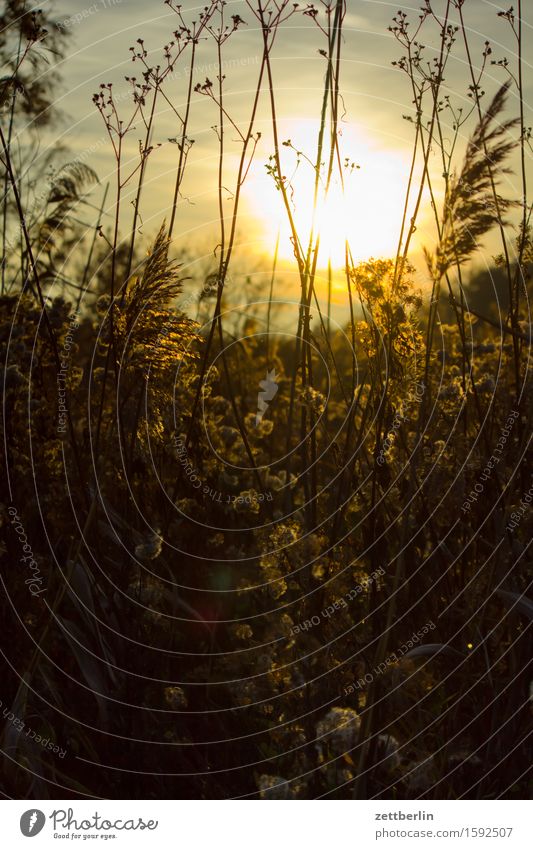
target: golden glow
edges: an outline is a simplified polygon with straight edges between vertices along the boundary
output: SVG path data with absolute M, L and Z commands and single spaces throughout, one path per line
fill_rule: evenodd
M 345 261 L 345 243 L 348 238 L 354 260 L 358 261 L 374 257 L 390 257 L 396 254 L 405 198 L 406 180 L 410 165 L 408 158 L 396 151 L 377 148 L 361 132 L 344 126 L 339 137 L 342 163 L 346 159 L 361 167 L 357 169 L 343 168 L 344 192 L 339 175 L 335 174 L 326 199 L 323 188 L 313 217 L 314 171 L 310 163 L 303 158 L 295 171 L 295 153 L 283 146 L 282 152 L 285 175 L 292 183 L 291 208 L 301 241 L 306 251 L 314 216 L 316 234 L 320 234 L 319 267 L 324 269 L 330 260 L 334 268 L 343 268 Z M 290 238 L 290 231 L 281 193 L 276 189 L 273 177 L 267 174 L 263 161 L 256 161 L 250 173 L 247 191 L 252 214 L 259 222 L 262 247 L 271 254 L 279 229 L 280 235 L 279 255 L 281 259 L 293 259 L 294 253 Z M 294 147 L 302 151 L 312 159 L 312 146 L 318 134 L 318 124 L 314 120 L 288 124 L 281 139 L 290 139 Z

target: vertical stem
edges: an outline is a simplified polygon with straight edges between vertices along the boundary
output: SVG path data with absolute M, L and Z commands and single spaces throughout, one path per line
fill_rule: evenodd
M 273 260 L 272 273 L 271 277 L 269 295 L 267 313 L 266 338 L 266 363 L 267 369 L 270 369 L 270 331 L 271 311 L 273 296 L 273 291 L 277 265 L 280 237 L 280 229 L 278 228 Z
M 33 277 L 42 314 L 48 333 L 57 370 L 61 371 L 61 361 L 56 338 L 51 324 L 48 315 L 40 281 L 38 270 L 30 238 L 27 228 L 24 214 L 7 144 L 3 131 L 0 125 L 0 141 L 4 153 L 6 169 L 14 196 L 20 223 L 22 236 L 24 240 L 30 267 Z M 79 479 L 80 489 L 87 506 L 89 505 L 85 487 L 85 481 L 82 473 L 79 453 L 68 401 L 68 395 L 66 395 L 65 402 L 70 439 Z
M 190 113 L 192 93 L 193 76 L 195 67 L 195 58 L 197 41 L 193 38 L 191 53 L 191 63 L 188 82 L 186 108 L 182 124 L 182 128 L 179 159 L 177 168 L 169 230 L 169 239 L 171 239 L 173 233 L 177 209 L 178 198 L 183 175 L 185 156 L 185 147 L 187 139 L 186 135 Z

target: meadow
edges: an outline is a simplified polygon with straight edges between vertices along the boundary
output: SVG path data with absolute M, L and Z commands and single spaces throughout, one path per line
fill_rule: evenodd
M 35 167 L 37 139 L 55 131 L 54 94 L 62 72 L 42 71 L 64 51 L 69 25 L 18 0 L 4 0 L 0 17 L 0 146 L 2 271 L 0 306 L 3 382 L 1 514 L 1 793 L 11 798 L 518 799 L 531 798 L 532 461 L 531 284 L 533 253 L 528 180 L 532 149 L 521 3 L 490 13 L 515 46 L 507 58 L 488 42 L 473 44 L 467 16 L 474 0 L 424 0 L 419 11 L 396 11 L 390 22 L 391 60 L 405 87 L 412 146 L 391 256 L 361 256 L 344 225 L 359 200 L 346 190 L 359 165 L 343 152 L 346 4 L 341 0 L 299 5 L 285 0 L 251 0 L 238 6 L 210 0 L 196 13 L 166 0 L 173 21 L 166 43 L 155 49 L 148 31 L 131 46 L 129 75 L 97 86 L 93 101 L 114 167 L 104 187 L 91 159 L 57 149 Z M 277 51 L 285 32 L 298 24 L 315 40 L 323 85 L 305 149 L 280 132 Z M 187 174 L 195 155 L 194 111 L 209 107 L 216 155 L 217 228 L 207 261 L 190 271 L 195 242 L 181 238 Z M 238 252 L 247 235 L 246 181 L 257 161 L 272 187 L 284 222 L 258 283 L 248 280 Z M 254 33 L 257 59 L 242 60 L 253 91 L 235 117 L 225 81 L 236 65 L 229 48 L 244 26 Z M 156 185 L 150 177 L 163 141 L 174 152 L 173 172 Z M 144 227 L 143 209 L 155 192 L 165 196 L 160 219 Z M 431 219 L 431 239 L 413 251 L 424 208 Z M 281 275 L 283 239 L 290 245 L 291 294 Z M 175 137 L 157 135 L 160 110 L 173 117 Z M 459 91 L 448 85 L 448 69 L 458 56 L 463 70 Z

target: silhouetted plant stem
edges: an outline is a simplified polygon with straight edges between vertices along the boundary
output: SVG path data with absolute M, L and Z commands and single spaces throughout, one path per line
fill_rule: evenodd
M 35 285 L 34 294 L 36 293 L 41 310 L 41 314 L 47 330 L 57 371 L 61 371 L 61 360 L 55 335 L 48 314 L 39 276 L 37 265 L 28 231 L 15 176 L 12 167 L 10 154 L 3 131 L 0 125 L 0 141 L 4 155 L 3 163 L 8 175 L 18 213 L 21 230 L 24 240 L 32 276 Z M 68 392 L 65 396 L 66 413 L 69 431 L 69 436 L 78 475 L 81 496 L 87 507 L 89 502 L 86 490 L 86 482 L 83 474 L 76 436 L 73 425 L 68 398 Z

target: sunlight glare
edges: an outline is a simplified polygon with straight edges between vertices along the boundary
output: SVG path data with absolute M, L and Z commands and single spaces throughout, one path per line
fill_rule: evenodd
M 316 229 L 320 236 L 319 267 L 324 269 L 330 260 L 334 268 L 343 268 L 345 263 L 345 243 L 348 238 L 354 261 L 360 261 L 373 257 L 390 257 L 396 254 L 405 198 L 406 184 L 405 175 L 409 170 L 409 163 L 399 151 L 377 147 L 359 129 L 343 127 L 340 138 L 341 158 L 355 163 L 359 168 L 344 168 L 344 192 L 339 175 L 335 174 L 326 199 L 320 198 L 315 217 Z M 257 160 L 251 171 L 248 195 L 252 214 L 258 222 L 264 249 L 272 252 L 279 229 L 280 235 L 279 257 L 286 260 L 294 258 L 289 227 L 281 193 L 275 187 L 273 178 L 266 173 L 264 162 Z M 283 164 L 293 189 L 291 199 L 293 215 L 306 250 L 313 218 L 314 172 L 311 164 L 302 158 L 298 168 L 294 169 L 295 155 L 283 148 Z M 293 145 L 311 158 L 310 148 L 319 131 L 317 121 L 302 121 L 287 126 L 283 138 L 291 139 Z

